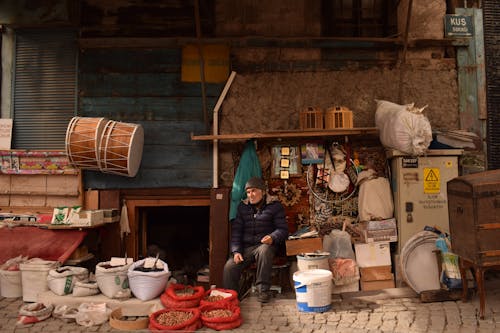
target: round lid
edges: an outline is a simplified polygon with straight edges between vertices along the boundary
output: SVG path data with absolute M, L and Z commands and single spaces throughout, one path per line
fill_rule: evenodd
M 415 235 L 407 241 L 401 252 L 401 265 L 403 278 L 414 291 L 418 293 L 428 290 L 436 290 L 440 289 L 439 270 L 436 254 L 434 251 L 437 249 L 436 245 L 436 241 L 438 237 L 434 232 L 424 231 Z

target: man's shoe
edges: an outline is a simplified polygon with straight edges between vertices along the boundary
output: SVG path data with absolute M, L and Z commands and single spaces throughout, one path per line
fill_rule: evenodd
M 268 303 L 270 300 L 271 296 L 269 292 L 270 291 L 263 291 L 259 293 L 258 297 L 258 301 L 262 303 Z

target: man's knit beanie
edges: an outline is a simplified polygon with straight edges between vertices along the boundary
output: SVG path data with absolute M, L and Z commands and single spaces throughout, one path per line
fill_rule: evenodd
M 266 185 L 262 178 L 258 177 L 252 177 L 246 182 L 245 189 L 246 190 L 250 188 L 255 188 L 260 189 L 264 191 L 266 190 Z

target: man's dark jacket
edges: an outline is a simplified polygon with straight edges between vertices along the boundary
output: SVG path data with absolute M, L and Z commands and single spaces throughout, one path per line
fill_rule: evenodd
M 265 201 L 262 206 L 258 209 L 253 205 L 249 203 L 248 199 L 243 200 L 238 206 L 236 218 L 232 222 L 231 240 L 230 249 L 231 253 L 237 252 L 242 253 L 244 248 L 260 244 L 260 240 L 266 235 L 270 235 L 273 240 L 273 246 L 278 248 L 283 245 L 288 236 L 288 226 L 286 221 L 284 208 L 276 197 L 265 195 L 263 199 Z

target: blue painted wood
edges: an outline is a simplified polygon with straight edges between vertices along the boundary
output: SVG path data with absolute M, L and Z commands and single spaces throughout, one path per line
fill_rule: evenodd
M 180 69 L 182 53 L 181 48 L 173 48 L 171 49 L 156 49 L 152 50 L 142 49 L 86 49 L 80 55 L 80 60 L 79 69 L 80 73 L 154 73 L 165 72 L 180 73 Z
M 467 47 L 457 47 L 457 54 L 458 80 L 459 95 L 460 127 L 463 129 L 474 132 L 479 135 L 482 139 L 486 138 L 486 122 L 481 120 L 485 118 L 486 110 L 486 97 L 484 51 L 483 27 L 482 10 L 473 8 L 457 8 L 455 13 L 463 15 L 469 15 L 473 17 L 474 27 L 474 35 L 471 39 Z M 486 150 L 486 141 L 482 140 L 483 144 L 483 150 Z
M 191 133 L 206 133 L 202 106 L 201 87 L 200 83 L 185 83 L 180 81 L 181 61 L 181 49 L 143 50 L 119 50 L 93 49 L 82 52 L 80 56 L 79 81 L 80 96 L 79 103 L 79 115 L 91 117 L 105 117 L 112 120 L 141 124 L 144 128 L 144 145 L 140 168 L 137 175 L 133 178 L 94 171 L 84 171 L 85 188 L 103 189 L 132 188 L 186 187 L 201 188 L 212 187 L 212 148 L 210 143 L 191 140 Z M 223 84 L 206 84 L 208 117 L 212 117 L 212 111 L 223 88 Z
M 140 97 L 136 98 L 130 97 L 85 97 L 80 99 L 80 115 L 90 117 L 105 117 L 119 121 L 157 120 L 162 121 L 203 120 L 202 99 L 200 95 L 199 97 Z M 207 98 L 207 105 L 209 116 L 212 116 L 212 111 L 217 101 L 216 97 Z
M 179 73 L 124 73 L 126 74 L 114 73 L 109 74 L 101 73 L 88 73 L 80 75 L 80 85 L 87 87 L 85 94 L 89 96 L 99 97 L 110 96 L 120 96 L 122 97 L 133 96 L 200 96 L 200 83 L 187 83 L 179 81 Z M 215 84 L 206 84 L 206 95 L 213 97 L 218 96 L 220 89 L 220 84 Z
M 101 189 L 140 188 L 154 188 L 177 187 L 202 188 L 210 188 L 212 185 L 212 174 L 211 169 L 203 170 L 199 168 L 181 168 L 177 169 L 143 169 L 139 171 L 136 177 L 132 178 L 116 175 L 103 173 L 95 171 L 85 171 L 84 174 L 85 183 L 92 185 L 86 188 Z

